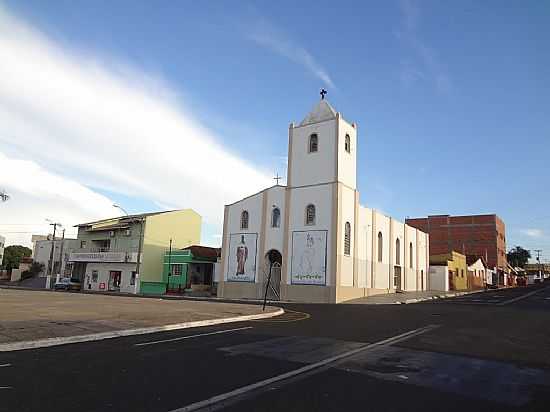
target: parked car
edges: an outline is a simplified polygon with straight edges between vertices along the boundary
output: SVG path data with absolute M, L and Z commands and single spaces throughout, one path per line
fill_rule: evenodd
M 59 281 L 54 284 L 54 290 L 67 290 L 65 291 L 74 290 L 80 290 L 81 286 L 79 281 L 75 279 L 67 278 L 61 278 Z

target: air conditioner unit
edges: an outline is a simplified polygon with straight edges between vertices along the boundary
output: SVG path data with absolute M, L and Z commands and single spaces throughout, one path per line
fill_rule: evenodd
M 115 231 L 113 230 L 114 231 L 109 231 L 109 236 L 111 237 L 115 237 Z
M 126 237 L 127 236 L 131 236 L 131 229 L 126 229 L 124 233 Z

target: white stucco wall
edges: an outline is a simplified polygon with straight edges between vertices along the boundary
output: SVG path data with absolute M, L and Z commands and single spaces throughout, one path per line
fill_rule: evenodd
M 84 290 L 103 291 L 109 291 L 109 279 L 110 271 L 121 271 L 121 277 L 120 292 L 129 293 L 135 293 L 135 286 L 130 284 L 132 271 L 136 271 L 136 264 L 120 263 L 88 263 L 86 266 L 86 270 L 84 278 L 84 283 L 82 286 Z M 92 282 L 92 273 L 94 270 L 98 270 L 98 282 Z M 105 283 L 105 289 L 100 289 L 100 283 Z M 136 284 L 140 281 L 136 279 Z M 92 288 L 88 288 L 90 284 Z
M 358 151 L 357 148 L 357 131 L 348 122 L 341 118 L 340 119 L 339 125 L 338 148 L 338 180 L 353 189 L 356 189 L 356 159 Z M 351 147 L 350 153 L 345 151 L 345 137 L 347 133 L 350 137 Z
M 291 262 L 292 246 L 292 232 L 297 231 L 322 230 L 327 230 L 327 254 L 326 277 L 326 285 L 334 285 L 334 275 L 331 271 L 332 265 L 332 260 L 335 256 L 335 252 L 332 254 L 332 217 L 335 210 L 333 206 L 333 190 L 335 190 L 336 185 L 320 185 L 315 186 L 290 189 L 289 202 L 289 221 L 288 242 L 288 256 L 282 256 L 287 262 Z M 306 205 L 313 204 L 316 209 L 316 220 L 315 225 L 305 225 L 305 215 Z M 291 280 L 291 269 L 290 264 L 287 267 L 287 283 L 290 284 Z
M 323 122 L 300 127 L 296 127 L 291 131 L 292 135 L 292 143 L 289 161 L 291 165 L 289 169 L 291 173 L 288 180 L 292 186 L 301 186 L 320 183 L 330 182 L 334 182 L 336 178 L 335 162 L 336 158 L 336 120 L 329 120 Z M 309 153 L 309 137 L 314 133 L 318 134 L 318 151 L 313 153 Z
M 263 197 L 264 193 L 261 192 L 228 206 L 228 210 L 226 226 L 227 232 L 223 234 L 226 238 L 222 252 L 222 256 L 228 256 L 229 252 L 229 241 L 231 234 L 242 233 L 254 233 L 258 234 L 258 247 L 259 245 L 261 229 Z M 248 211 L 249 216 L 248 229 L 241 229 L 241 214 L 244 210 Z M 227 282 L 227 275 L 229 260 L 225 258 L 223 270 L 223 279 Z M 259 267 L 258 250 L 255 257 L 256 263 L 256 271 L 255 282 L 259 282 L 258 275 Z M 247 258 L 252 260 L 252 255 Z
M 274 249 L 283 254 L 283 250 L 285 214 L 285 187 L 274 187 L 266 191 L 265 194 L 267 198 L 266 206 L 265 233 L 265 244 L 264 248 L 261 252 L 264 256 L 269 250 Z M 274 208 L 275 205 L 280 211 L 280 223 L 279 227 L 272 227 L 272 212 Z
M 372 209 L 360 206 L 358 216 L 358 249 L 357 261 L 358 267 L 358 287 L 371 287 L 372 261 L 372 231 Z
M 417 286 L 417 290 L 428 290 L 429 286 L 428 274 L 429 270 L 429 235 L 417 229 L 418 248 L 417 253 L 418 264 L 417 271 L 418 276 L 417 277 L 419 280 Z
M 407 225 L 404 226 L 406 233 L 406 242 L 408 242 L 404 245 L 405 251 L 405 280 L 406 284 L 404 285 L 405 290 L 412 291 L 416 290 L 417 284 L 417 279 L 418 275 L 417 270 L 418 263 L 417 262 L 417 230 Z M 412 245 L 412 261 L 411 259 L 411 255 L 410 251 Z
M 448 266 L 429 266 L 429 274 L 430 290 L 441 291 L 449 291 L 448 276 Z
M 340 244 L 341 262 L 340 285 L 343 286 L 354 286 L 354 278 L 353 274 L 354 268 L 354 242 L 355 220 L 355 191 L 345 186 L 341 185 L 341 212 Z M 351 226 L 350 247 L 350 254 L 346 255 L 344 252 L 345 222 L 349 222 Z
M 374 274 L 374 289 L 387 289 L 391 287 L 390 281 L 393 282 L 393 271 L 390 275 L 390 244 L 391 240 L 390 231 L 390 218 L 380 213 L 375 211 L 375 232 L 374 236 L 375 242 L 373 250 L 374 264 L 375 269 Z M 382 233 L 383 253 L 382 262 L 378 262 L 378 233 Z

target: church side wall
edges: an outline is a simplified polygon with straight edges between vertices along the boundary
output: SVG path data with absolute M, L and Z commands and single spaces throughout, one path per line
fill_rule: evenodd
M 405 266 L 405 251 L 406 247 L 405 232 L 405 226 L 402 222 L 392 219 L 392 242 L 391 246 L 393 252 L 391 258 L 392 277 L 394 273 L 395 267 L 401 267 L 401 288 L 406 290 L 406 281 L 407 281 L 404 270 Z M 397 241 L 399 238 L 399 251 L 395 250 L 397 247 Z M 398 261 L 397 257 L 398 251 L 399 253 L 399 264 L 397 263 Z M 393 287 L 393 277 L 391 286 Z
M 340 248 L 338 248 L 341 254 L 337 257 L 340 262 L 340 286 L 358 286 L 354 284 L 354 252 L 355 222 L 355 191 L 341 184 L 341 209 L 340 213 L 341 217 L 339 236 Z M 349 222 L 351 227 L 350 246 L 350 254 L 346 255 L 344 252 L 345 226 L 345 222 Z
M 417 230 L 407 225 L 406 224 L 405 229 L 407 233 L 406 237 L 407 239 L 407 244 L 405 245 L 406 257 L 405 281 L 406 281 L 404 288 L 408 291 L 413 291 L 417 290 L 417 278 L 418 274 L 417 269 Z M 411 262 L 410 249 L 412 244 L 412 260 Z
M 419 290 L 428 290 L 429 288 L 428 271 L 429 273 L 429 236 L 427 233 L 417 230 L 418 248 L 417 252 L 418 266 L 419 275 L 418 273 L 419 284 L 417 286 Z
M 375 232 L 374 236 L 375 242 L 375 246 L 373 251 L 375 262 L 374 285 L 374 289 L 391 289 L 390 280 L 390 274 L 389 270 L 390 266 L 390 244 L 391 240 L 390 231 L 390 218 L 378 212 L 375 212 Z M 382 233 L 382 247 L 383 253 L 382 258 L 382 262 L 378 262 L 378 233 Z
M 357 238 L 358 245 L 357 246 L 357 271 L 358 287 L 365 288 L 370 288 L 372 281 L 372 218 L 372 210 L 361 206 L 358 213 Z
M 289 161 L 292 163 L 290 181 L 293 187 L 309 185 L 313 182 L 323 183 L 336 181 L 335 163 L 336 149 L 335 128 L 335 121 L 327 121 L 319 123 L 295 128 L 292 131 L 292 148 Z M 316 133 L 318 137 L 318 151 L 313 153 L 309 153 L 309 138 L 312 133 Z

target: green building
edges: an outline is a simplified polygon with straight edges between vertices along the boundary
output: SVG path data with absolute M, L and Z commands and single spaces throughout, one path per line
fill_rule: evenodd
M 163 280 L 168 286 L 168 293 L 201 292 L 215 293 L 215 274 L 217 262 L 220 255 L 220 249 L 194 245 L 178 250 L 166 251 L 164 258 Z

